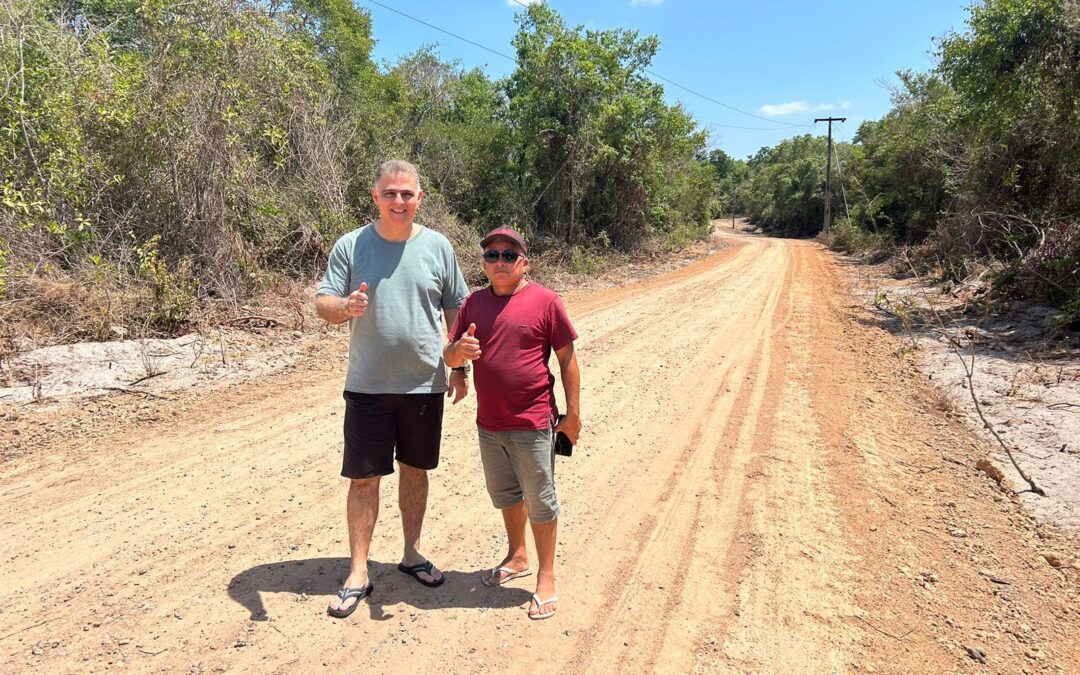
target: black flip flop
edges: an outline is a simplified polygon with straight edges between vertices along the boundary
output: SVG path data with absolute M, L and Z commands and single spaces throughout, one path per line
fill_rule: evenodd
M 351 598 L 356 598 L 356 601 L 346 609 L 335 609 L 331 607 L 327 606 L 327 613 L 331 616 L 337 618 L 345 618 L 352 614 L 360 603 L 361 600 L 372 595 L 374 588 L 373 583 L 369 582 L 366 588 L 343 588 L 338 591 L 337 596 L 342 603 Z
M 446 580 L 445 574 L 437 580 L 429 582 L 420 577 L 418 573 L 423 572 L 432 577 L 433 564 L 429 561 L 411 566 L 407 566 L 399 562 L 398 570 L 414 578 L 420 583 L 428 587 L 437 587 L 443 584 Z

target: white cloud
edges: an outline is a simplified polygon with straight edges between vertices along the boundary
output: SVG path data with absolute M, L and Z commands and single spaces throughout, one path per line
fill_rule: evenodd
M 764 115 L 780 116 L 789 115 L 802 112 L 809 110 L 809 104 L 805 101 L 796 101 L 792 102 L 777 104 L 765 104 L 761 106 L 760 111 Z
M 633 6 L 657 6 L 663 4 L 664 0 L 631 0 L 630 5 Z
M 516 0 L 506 0 L 507 6 L 514 7 L 521 7 L 521 5 L 530 5 L 544 2 L 544 0 L 520 0 L 520 2 Z
M 852 102 L 845 100 L 835 103 L 820 103 L 812 105 L 805 101 L 795 101 L 778 104 L 763 104 L 759 110 L 761 114 L 773 116 L 782 116 L 808 112 L 825 112 L 840 109 L 844 110 L 852 108 Z

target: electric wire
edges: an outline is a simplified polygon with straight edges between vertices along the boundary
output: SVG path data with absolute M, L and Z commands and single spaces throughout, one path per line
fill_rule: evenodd
M 433 29 L 507 59 L 516 62 L 515 58 L 492 48 L 461 36 L 398 10 L 375 0 L 364 0 L 364 1 L 390 11 Z
M 727 109 L 780 126 L 771 129 L 752 127 L 746 127 L 716 123 L 709 123 L 721 127 L 747 130 L 766 131 L 781 131 L 785 128 L 810 128 L 811 124 L 795 124 L 771 119 L 742 110 L 689 88 L 677 82 L 648 69 L 643 69 L 644 72 L 673 86 Z M 362 0 L 368 3 L 382 8 L 435 30 L 509 60 L 517 63 L 514 57 L 490 47 L 457 34 L 394 8 L 376 0 Z M 517 4 L 528 9 L 528 4 L 524 3 L 519 0 L 512 0 Z

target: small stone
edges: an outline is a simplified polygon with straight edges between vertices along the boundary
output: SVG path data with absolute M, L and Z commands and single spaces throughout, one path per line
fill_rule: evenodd
M 964 646 L 964 650 L 970 658 L 980 663 L 986 664 L 986 653 L 982 648 L 968 646 Z
M 1061 568 L 1063 565 L 1061 558 L 1057 555 L 1053 553 L 1044 553 L 1043 556 L 1046 561 L 1054 568 Z
M 967 532 L 959 528 L 955 528 L 948 531 L 950 535 L 956 538 L 965 538 L 968 536 Z

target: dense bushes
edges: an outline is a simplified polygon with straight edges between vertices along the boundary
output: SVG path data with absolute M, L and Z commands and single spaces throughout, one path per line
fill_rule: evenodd
M 704 159 L 705 135 L 682 109 L 664 104 L 661 89 L 643 76 L 659 42 L 624 31 L 595 32 L 567 27 L 553 10 L 537 4 L 519 16 L 517 69 L 505 81 L 493 81 L 423 50 L 381 70 L 370 61 L 371 19 L 348 0 L 213 0 L 180 4 L 158 0 L 8 0 L 0 9 L 0 68 L 7 84 L 0 94 L 0 314 L 41 322 L 73 339 L 106 337 L 131 328 L 170 331 L 182 326 L 210 298 L 236 304 L 282 276 L 307 280 L 318 274 L 333 240 L 372 217 L 369 190 L 374 165 L 384 157 L 404 157 L 418 164 L 429 199 L 420 215 L 464 245 L 496 223 L 514 222 L 547 246 L 614 247 L 629 251 L 656 236 L 682 240 L 705 232 L 714 171 Z

